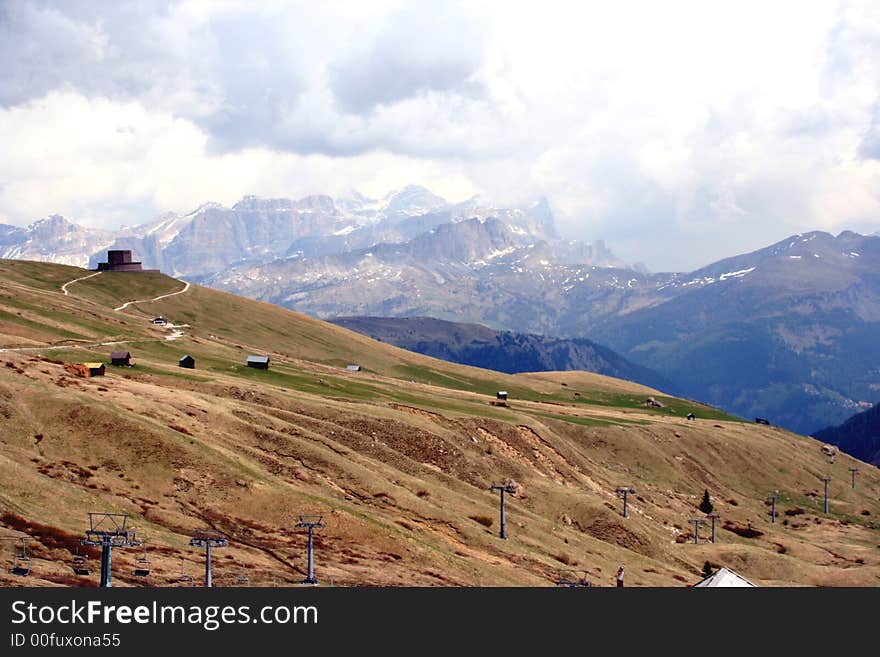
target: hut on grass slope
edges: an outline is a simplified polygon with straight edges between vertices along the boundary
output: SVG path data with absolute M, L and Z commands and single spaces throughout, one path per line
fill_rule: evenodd
M 252 367 L 252 368 L 268 370 L 270 360 L 269 356 L 264 356 L 248 355 L 246 362 L 247 367 Z

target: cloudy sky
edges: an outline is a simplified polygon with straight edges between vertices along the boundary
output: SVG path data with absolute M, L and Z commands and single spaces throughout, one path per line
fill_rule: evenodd
M 422 184 L 453 201 L 479 194 L 499 204 L 525 204 L 547 195 L 558 216 L 561 232 L 570 238 L 604 239 L 619 256 L 657 270 L 692 268 L 805 230 L 880 230 L 880 10 L 877 3 L 823 2 L 587 2 L 265 1 L 1 1 L 0 21 L 0 222 L 23 225 L 54 212 L 90 226 L 135 225 L 168 210 L 185 212 L 208 200 L 231 204 L 245 194 L 298 197 L 313 193 L 344 194 L 353 188 L 375 197 L 410 183 Z

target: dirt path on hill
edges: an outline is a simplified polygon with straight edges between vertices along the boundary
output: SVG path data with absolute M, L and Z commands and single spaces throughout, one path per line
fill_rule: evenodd
M 65 296 L 70 294 L 69 293 L 66 287 L 73 283 L 91 278 L 99 275 L 103 272 L 95 272 L 95 273 L 69 281 L 61 286 L 61 290 Z
M 187 292 L 190 287 L 190 282 L 183 281 L 185 284 L 184 288 L 176 292 L 158 296 L 154 298 L 145 300 L 136 300 L 127 302 L 120 306 L 114 309 L 114 311 L 122 311 L 127 307 L 134 304 L 147 303 L 158 301 L 169 297 L 178 295 Z
M 73 344 L 11 348 L 0 348 L 0 352 L 21 352 L 66 349 L 90 349 L 96 347 L 143 343 L 148 342 L 159 342 L 163 340 L 146 338 L 146 339 L 125 340 L 98 342 L 86 344 Z M 156 301 L 187 292 L 191 283 L 184 281 L 185 287 L 179 291 L 158 296 L 152 299 L 130 301 L 112 310 L 119 312 L 133 304 L 147 303 Z M 184 332 L 180 329 L 190 327 L 186 324 L 179 325 L 169 324 L 165 327 L 170 329 L 171 333 L 164 337 L 164 341 L 173 341 L 185 336 Z M 96 272 L 89 275 L 72 280 L 64 284 L 60 288 L 64 295 L 69 295 L 67 288 L 71 284 L 100 275 L 103 272 Z

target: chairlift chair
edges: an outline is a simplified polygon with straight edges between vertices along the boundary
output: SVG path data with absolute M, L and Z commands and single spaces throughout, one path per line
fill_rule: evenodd
M 178 586 L 185 587 L 192 587 L 194 584 L 194 578 L 190 575 L 186 574 L 185 569 L 185 560 L 181 557 L 181 574 L 177 581 Z
M 242 572 L 234 578 L 234 584 L 237 586 L 250 586 L 250 579 L 246 572 L 246 566 L 242 566 Z
M 133 572 L 133 576 L 138 577 L 148 577 L 151 573 L 151 564 L 146 554 L 146 545 L 144 541 L 144 546 L 143 556 L 136 559 Z
M 581 587 L 590 587 L 591 583 L 587 579 L 587 571 L 561 570 L 557 578 L 554 583 L 560 587 L 580 588 Z
M 574 585 L 574 570 L 560 570 L 554 582 L 556 586 L 563 587 L 570 587 Z
M 79 554 L 79 549 L 77 548 L 75 556 L 73 558 L 71 565 L 73 571 L 76 575 L 85 576 L 89 576 L 91 573 L 91 569 L 89 565 L 88 558 Z
M 13 567 L 9 573 L 19 576 L 26 576 L 30 575 L 31 569 L 31 560 L 27 553 L 27 548 L 24 538 L 22 538 L 20 546 L 17 547 L 14 560 Z

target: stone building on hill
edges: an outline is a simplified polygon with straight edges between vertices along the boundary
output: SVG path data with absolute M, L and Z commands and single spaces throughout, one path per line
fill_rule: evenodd
M 128 250 L 108 250 L 108 258 L 106 262 L 98 263 L 96 271 L 109 272 L 158 272 L 158 270 L 144 270 L 141 262 L 132 260 L 132 251 Z

